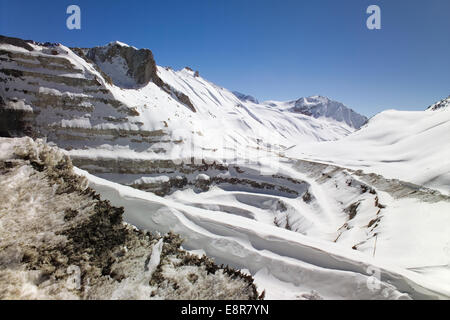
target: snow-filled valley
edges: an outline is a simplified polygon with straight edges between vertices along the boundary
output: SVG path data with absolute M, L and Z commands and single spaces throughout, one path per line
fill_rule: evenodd
M 200 73 L 187 68 L 178 71 L 156 65 L 150 50 L 136 48 L 117 42 L 91 49 L 76 48 L 5 38 L 0 43 L 0 135 L 15 138 L 25 135 L 45 138 L 48 143 L 58 147 L 73 160 L 76 173 L 87 178 L 91 187 L 114 206 L 124 207 L 124 220 L 142 230 L 161 233 L 174 232 L 184 239 L 183 248 L 212 257 L 216 263 L 228 265 L 252 276 L 259 291 L 269 299 L 450 299 L 450 104 L 445 99 L 426 110 L 412 112 L 389 110 L 368 119 L 340 103 L 325 97 L 313 96 L 285 102 L 271 101 L 260 102 L 251 96 L 229 91 L 202 78 Z M 3 154 L 9 142 L 1 144 Z

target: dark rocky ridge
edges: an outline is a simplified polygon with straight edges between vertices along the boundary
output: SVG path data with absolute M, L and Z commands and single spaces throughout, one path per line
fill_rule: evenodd
M 432 111 L 439 110 L 444 108 L 448 108 L 450 105 L 450 96 L 446 98 L 441 100 L 430 106 L 427 110 L 434 110 Z
M 112 58 L 119 56 L 123 58 L 127 64 L 128 69 L 127 74 L 135 80 L 137 85 L 143 86 L 147 84 L 151 81 L 157 83 L 161 81 L 157 74 L 157 67 L 152 52 L 148 49 L 140 49 L 138 50 L 132 47 L 122 46 L 118 44 L 111 44 L 105 47 L 95 47 L 88 50 L 86 56 L 97 64 L 106 62 L 107 61 L 112 62 Z M 114 80 L 113 81 L 116 85 L 120 85 Z
M 33 119 L 32 113 L 21 110 L 16 110 L 6 109 L 4 106 L 0 105 L 0 137 L 19 137 L 25 135 L 35 137 L 35 132 L 32 125 L 32 117 Z
M 2 35 L 0 35 L 0 43 L 10 44 L 11 45 L 20 47 L 25 49 L 29 51 L 33 51 L 34 49 L 29 44 L 30 41 L 23 40 L 18 38 L 11 37 L 7 37 Z

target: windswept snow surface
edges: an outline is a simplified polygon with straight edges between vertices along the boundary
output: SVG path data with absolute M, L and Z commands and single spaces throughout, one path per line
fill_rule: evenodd
M 363 128 L 344 138 L 334 142 L 326 142 L 297 145 L 285 153 L 291 157 L 329 163 L 348 168 L 360 169 L 367 173 L 375 173 L 380 174 L 387 178 L 394 178 L 435 189 L 445 194 L 450 195 L 450 109 L 442 107 L 435 110 L 430 109 L 425 111 L 404 111 L 388 110 L 374 116 Z
M 202 250 L 210 256 L 215 258 L 216 262 L 247 270 L 255 277 L 259 290 L 265 289 L 268 299 L 301 299 L 310 298 L 339 299 L 392 299 L 415 298 L 450 298 L 450 283 L 441 281 L 448 278 L 448 268 L 439 276 L 422 275 L 398 266 L 405 263 L 411 266 L 417 266 L 435 262 L 440 265 L 448 256 L 438 261 L 427 261 L 427 257 L 432 257 L 436 252 L 424 252 L 425 256 L 402 252 L 411 249 L 406 242 L 400 247 L 402 237 L 413 239 L 414 235 L 392 233 L 399 225 L 388 223 L 384 224 L 381 234 L 386 232 L 386 236 L 379 239 L 378 250 L 386 252 L 374 259 L 371 255 L 351 250 L 342 245 L 308 236 L 271 225 L 265 222 L 219 210 L 210 210 L 197 207 L 118 184 L 96 177 L 78 168 L 77 172 L 89 178 L 90 185 L 117 206 L 124 206 L 126 214 L 125 219 L 130 223 L 144 230 L 173 231 L 185 238 L 184 247 L 190 250 Z M 403 255 L 407 261 L 397 263 L 397 254 Z M 448 210 L 450 203 L 441 203 L 442 208 Z M 400 213 L 392 221 L 404 219 Z M 448 233 L 440 235 L 445 239 L 449 240 Z M 392 200 L 387 205 L 395 206 L 396 202 Z M 437 223 L 449 223 L 447 218 Z M 398 239 L 390 242 L 390 236 Z M 430 235 L 427 229 L 423 234 Z M 425 249 L 428 244 L 424 240 Z

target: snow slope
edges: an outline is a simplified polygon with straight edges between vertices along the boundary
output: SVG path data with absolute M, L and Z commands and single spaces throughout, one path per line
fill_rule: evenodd
M 250 100 L 242 101 L 231 92 L 202 78 L 186 68 L 180 71 L 175 71 L 169 68 L 158 67 L 158 74 L 162 80 L 178 90 L 188 95 L 198 111 L 201 121 L 195 125 L 208 133 L 208 140 L 213 138 L 211 132 L 223 131 L 232 139 L 239 141 L 243 139 L 261 140 L 269 142 L 273 141 L 280 144 L 288 145 L 294 141 L 310 141 L 335 140 L 353 131 L 345 124 L 333 121 L 319 120 L 312 117 L 304 116 L 289 112 L 283 112 L 277 109 L 254 103 Z M 246 145 L 251 144 L 246 141 Z
M 125 206 L 127 220 L 140 228 L 149 230 L 172 231 L 181 234 L 185 241 L 184 246 L 188 249 L 200 249 L 215 258 L 217 262 L 248 270 L 255 278 L 260 289 L 266 289 L 267 298 L 283 298 L 287 299 L 311 297 L 342 299 L 356 299 L 449 298 L 450 294 L 449 282 L 442 282 L 373 258 L 367 255 L 347 249 L 333 243 L 312 238 L 284 229 L 272 226 L 240 216 L 188 206 L 181 203 L 95 177 L 82 170 L 76 172 L 87 177 L 93 187 L 116 206 Z
M 298 145 L 287 152 L 288 156 L 335 164 L 344 167 L 377 173 L 389 178 L 395 178 L 436 189 L 446 194 L 450 194 L 450 108 L 446 107 L 431 109 L 424 111 L 404 111 L 388 110 L 376 115 L 363 128 L 347 137 L 333 143 L 325 142 Z

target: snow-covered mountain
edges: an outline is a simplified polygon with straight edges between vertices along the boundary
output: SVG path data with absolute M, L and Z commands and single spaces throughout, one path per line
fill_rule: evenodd
M 345 123 L 352 128 L 358 129 L 367 122 L 368 118 L 357 113 L 343 104 L 325 97 L 319 96 L 311 96 L 309 97 L 304 97 L 297 100 L 285 102 L 270 101 L 266 102 L 271 106 L 276 106 L 281 107 L 295 113 L 299 113 L 317 118 L 331 119 L 336 121 Z
M 117 42 L 90 49 L 68 48 L 59 44 L 40 44 L 6 37 L 1 46 L 0 92 L 3 99 L 2 134 L 13 136 L 24 132 L 29 135 L 44 137 L 69 151 L 77 165 L 95 168 L 91 155 L 125 163 L 106 170 L 103 165 L 99 170 L 126 173 L 131 166 L 125 162 L 158 159 L 169 160 L 196 157 L 217 159 L 222 162 L 248 154 L 248 150 L 270 152 L 302 142 L 336 140 L 352 132 L 353 128 L 342 122 L 320 119 L 278 108 L 269 107 L 249 101 L 243 102 L 231 92 L 204 79 L 196 72 L 188 68 L 178 71 L 157 66 L 150 50 L 136 48 Z
M 362 298 L 450 298 L 449 276 L 450 200 L 448 194 L 448 125 L 447 108 L 417 112 L 386 111 L 374 117 L 364 126 L 367 119 L 335 101 L 317 96 L 286 102 L 267 101 L 262 103 L 235 94 L 202 78 L 201 74 L 188 68 L 177 71 L 157 65 L 149 49 L 138 49 L 119 42 L 91 49 L 68 48 L 62 45 L 34 43 L 12 38 L 0 38 L 0 134 L 6 136 L 26 135 L 47 138 L 73 159 L 78 174 L 87 177 L 91 186 L 114 205 L 125 207 L 125 220 L 141 229 L 163 232 L 174 231 L 186 239 L 183 246 L 189 250 L 201 250 L 217 261 L 250 273 L 255 279 L 259 291 L 266 290 L 266 297 L 296 299 L 331 298 L 351 299 Z
M 250 95 L 248 95 L 235 91 L 233 91 L 233 94 L 237 97 L 243 102 L 247 102 L 248 101 L 252 102 L 256 104 L 260 103 L 259 102 L 256 98 Z
M 450 194 L 450 112 L 448 98 L 438 102 L 425 111 L 405 111 L 389 110 L 382 112 L 371 118 L 369 122 L 358 131 L 338 141 L 332 143 L 326 142 L 318 144 L 299 145 L 288 152 L 290 156 L 330 163 L 353 169 L 380 174 L 388 178 L 395 178 L 438 190 L 445 194 Z

